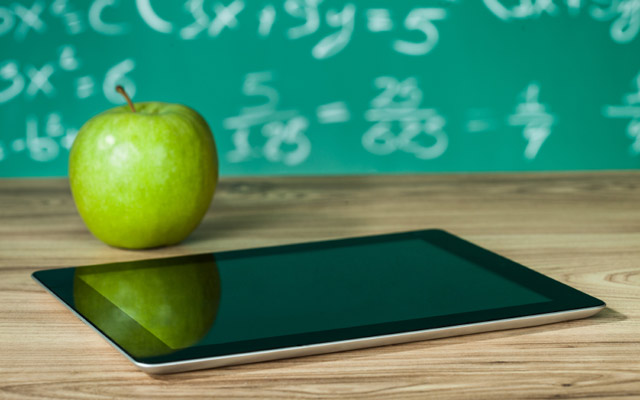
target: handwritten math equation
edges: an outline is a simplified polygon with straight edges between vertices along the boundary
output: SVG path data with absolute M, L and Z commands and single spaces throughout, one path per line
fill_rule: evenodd
M 276 75 L 272 70 L 246 73 L 240 90 L 252 106 L 241 107 L 238 114 L 222 119 L 223 128 L 231 134 L 232 149 L 225 155 L 228 162 L 237 163 L 258 159 L 293 166 L 303 163 L 311 154 L 314 125 L 343 124 L 360 119 L 353 115 L 345 98 L 316 106 L 313 117 L 296 109 L 281 109 Z M 424 160 L 437 159 L 448 149 L 447 118 L 437 108 L 423 106 L 423 92 L 416 77 L 398 78 L 391 76 L 379 76 L 371 83 L 379 93 L 373 97 L 362 118 L 369 126 L 361 135 L 361 146 L 372 155 L 384 156 L 399 152 Z M 63 91 L 73 90 L 77 99 L 101 95 L 114 104 L 121 104 L 122 100 L 112 88 L 121 84 L 134 97 L 136 86 L 130 75 L 136 64 L 133 58 L 122 60 L 109 67 L 100 78 L 82 73 L 82 62 L 71 45 L 64 45 L 59 48 L 57 59 L 38 68 L 28 65 L 21 69 L 17 60 L 0 62 L 0 79 L 5 81 L 0 94 L 0 104 L 15 101 L 23 96 L 30 100 L 40 97 L 55 98 L 57 90 L 49 80 L 53 72 L 69 74 L 77 72 L 76 78 L 64 82 L 73 82 L 74 88 L 64 88 Z M 62 149 L 69 150 L 78 131 L 78 127 L 64 123 L 63 115 L 58 111 L 52 111 L 43 116 L 27 115 L 24 124 L 24 135 L 7 143 L 0 142 L 0 161 L 13 153 L 27 152 L 31 159 L 38 162 L 52 161 L 58 157 Z M 533 81 L 519 96 L 512 115 L 508 116 L 506 125 L 522 130 L 522 134 L 527 143 L 524 153 L 525 159 L 534 160 L 543 143 L 551 133 L 556 117 L 539 101 L 540 85 Z M 472 110 L 464 128 L 469 134 L 499 129 L 495 119 Z
M 81 100 L 101 95 L 114 104 L 121 104 L 122 99 L 113 88 L 119 84 L 124 86 L 128 93 L 136 94 L 136 85 L 129 75 L 135 68 L 135 61 L 130 58 L 116 61 L 100 75 L 84 72 L 83 60 L 79 57 L 73 45 L 61 45 L 53 60 L 38 66 L 13 59 L 0 60 L 0 105 L 22 100 L 29 102 L 45 99 L 55 99 L 59 93 L 73 93 L 76 99 Z M 47 115 L 39 116 L 32 114 L 27 115 L 24 125 L 25 129 L 25 136 L 4 144 L 0 136 L 0 161 L 8 157 L 11 152 L 18 153 L 27 152 L 32 160 L 40 162 L 52 161 L 57 158 L 62 149 L 69 150 L 79 128 L 65 122 L 60 111 L 51 111 Z M 71 79 L 61 80 L 65 85 L 72 84 L 58 89 L 53 82 L 55 77 Z
M 454 10 L 464 2 L 460 0 L 441 0 L 438 7 L 418 7 L 411 9 L 404 15 L 395 15 L 393 9 L 381 7 L 366 7 L 363 3 L 343 2 L 337 7 L 331 6 L 322 0 L 297 0 L 267 1 L 259 7 L 244 0 L 190 0 L 177 4 L 170 14 L 174 19 L 158 13 L 159 0 L 135 0 L 135 10 L 142 24 L 158 35 L 173 35 L 185 41 L 204 38 L 215 39 L 231 34 L 238 30 L 252 30 L 257 38 L 266 38 L 274 34 L 276 24 L 283 24 L 285 39 L 294 41 L 309 37 L 315 40 L 310 53 L 316 59 L 327 59 L 345 50 L 359 28 L 386 41 L 395 52 L 409 56 L 422 56 L 431 52 L 440 41 L 440 26 L 453 18 Z M 55 0 L 48 4 L 43 0 L 16 1 L 0 7 L 0 37 L 11 37 L 19 43 L 32 36 L 46 35 L 49 30 L 62 24 L 68 36 L 80 35 L 88 31 L 107 36 L 121 36 L 131 32 L 133 21 L 127 17 L 126 8 L 132 5 L 124 0 L 95 0 L 88 2 L 65 0 Z M 640 29 L 640 0 L 483 0 L 484 7 L 501 21 L 509 22 L 564 15 L 575 17 L 586 14 L 596 21 L 610 22 L 610 36 L 615 43 L 624 44 L 636 38 Z
M 312 154 L 313 136 L 323 132 L 317 126 L 364 121 L 367 126 L 360 134 L 360 144 L 369 154 L 383 157 L 397 152 L 421 160 L 433 160 L 442 156 L 449 148 L 450 123 L 438 107 L 424 106 L 424 92 L 417 77 L 380 76 L 373 79 L 372 84 L 376 91 L 362 116 L 354 116 L 346 99 L 335 99 L 329 103 L 317 105 L 313 113 L 292 109 L 281 109 L 277 75 L 274 71 L 259 71 L 245 74 L 240 90 L 251 106 L 240 107 L 238 114 L 222 119 L 222 125 L 225 131 L 230 133 L 232 147 L 226 154 L 226 160 L 231 163 L 240 163 L 260 159 L 289 166 L 301 165 Z M 519 132 L 524 140 L 523 158 L 534 161 L 558 120 L 548 104 L 541 101 L 542 88 L 539 82 L 532 81 L 514 97 L 513 111 L 502 118 L 494 117 L 489 109 L 477 108 L 467 110 L 462 129 L 455 129 L 455 133 L 475 134 L 494 131 Z M 7 143 L 0 142 L 0 161 L 15 153 L 27 152 L 31 159 L 38 162 L 47 162 L 58 158 L 62 149 L 69 150 L 78 132 L 78 127 L 65 124 L 60 111 L 52 111 L 43 116 L 28 114 L 24 123 L 24 135 Z M 64 45 L 59 48 L 57 60 L 39 68 L 28 66 L 21 71 L 16 61 L 0 62 L 0 78 L 6 81 L 5 89 L 0 92 L 0 104 L 12 101 L 21 94 L 30 99 L 38 96 L 55 97 L 56 89 L 48 80 L 53 71 L 58 70 L 67 73 L 80 70 L 82 63 L 72 46 Z M 96 76 L 80 74 L 74 81 L 76 98 L 80 99 L 101 94 L 113 104 L 121 104 L 122 100 L 113 89 L 117 84 L 124 85 L 133 96 L 137 85 L 129 75 L 137 65 L 133 58 L 127 58 L 106 69 L 100 85 Z M 623 96 L 621 105 L 606 105 L 601 112 L 605 118 L 624 118 L 630 120 L 626 133 L 632 139 L 631 154 L 640 154 L 640 71 L 633 81 L 636 91 Z
M 256 38 L 266 38 L 272 35 L 274 26 L 284 19 L 287 26 L 284 37 L 293 41 L 308 37 L 320 36 L 310 52 L 315 59 L 329 58 L 339 53 L 347 47 L 359 23 L 357 11 L 364 12 L 365 20 L 363 25 L 369 32 L 379 34 L 401 29 L 411 34 L 417 32 L 422 38 L 412 40 L 400 38 L 393 40 L 392 48 L 399 53 L 414 56 L 427 54 L 434 48 L 439 39 L 438 22 L 447 18 L 447 10 L 443 7 L 417 8 L 410 10 L 399 23 L 392 16 L 391 10 L 383 8 L 368 8 L 359 10 L 355 3 L 347 2 L 337 8 L 325 7 L 322 0 L 283 0 L 279 4 L 268 2 L 251 16 Z M 47 33 L 48 25 L 62 22 L 68 35 L 79 35 L 89 30 L 105 36 L 121 36 L 131 32 L 131 22 L 125 17 L 120 21 L 105 17 L 126 6 L 126 2 L 117 0 L 94 0 L 87 9 L 81 9 L 69 0 L 56 0 L 47 8 L 43 0 L 36 0 L 30 5 L 15 3 L 9 7 L 0 6 L 0 36 L 12 35 L 14 40 L 21 42 L 31 35 L 41 35 Z M 184 41 L 205 38 L 215 39 L 240 28 L 240 20 L 252 7 L 243 0 L 218 1 L 188 0 L 172 14 L 183 13 L 182 25 L 160 16 L 150 0 L 135 0 L 135 7 L 142 22 L 155 33 L 165 35 L 175 35 Z M 320 33 L 321 28 L 328 28 L 329 33 Z
M 69 150 L 80 125 L 54 105 L 44 114 L 29 112 L 29 105 L 48 100 L 52 105 L 60 98 L 75 100 L 102 98 L 113 104 L 122 104 L 122 98 L 114 89 L 119 83 L 134 99 L 136 94 L 135 75 L 142 72 L 143 62 L 131 56 L 105 57 L 103 67 L 88 67 L 89 61 L 79 55 L 73 38 L 90 33 L 121 40 L 141 26 L 158 36 L 178 38 L 182 41 L 232 39 L 242 31 L 251 33 L 257 42 L 270 38 L 310 43 L 310 56 L 317 60 L 329 59 L 350 50 L 354 36 L 379 38 L 379 47 L 409 57 L 427 56 L 439 47 L 446 24 L 455 24 L 456 13 L 466 0 L 423 0 L 428 6 L 409 6 L 400 11 L 391 7 L 377 7 L 366 2 L 317 0 L 266 0 L 258 4 L 247 0 L 191 0 L 169 3 L 158 0 L 14 0 L 0 3 L 0 41 L 11 41 L 23 46 L 62 29 L 65 44 L 49 47 L 48 62 L 34 63 L 0 53 L 0 107 L 19 102 L 27 115 L 6 115 L 8 125 L 19 128 L 14 138 L 0 136 L 0 162 L 16 154 L 25 154 L 35 162 L 47 162 L 57 159 Z M 532 79 L 513 91 L 511 113 L 495 116 L 492 109 L 479 107 L 462 110 L 466 117 L 453 119 L 437 105 L 430 103 L 428 87 L 415 76 L 382 75 L 375 73 L 365 91 L 373 91 L 366 104 L 354 104 L 346 97 L 307 106 L 304 110 L 283 108 L 281 86 L 287 86 L 274 70 L 247 73 L 238 88 L 250 105 L 238 108 L 237 114 L 218 119 L 224 130 L 216 129 L 216 134 L 229 134 L 232 148 L 223 156 L 232 164 L 260 159 L 289 166 L 301 165 L 312 155 L 315 140 L 323 131 L 322 126 L 348 124 L 359 146 L 371 155 L 383 157 L 395 154 L 420 160 L 436 160 L 452 149 L 452 135 L 508 132 L 519 135 L 523 141 L 522 158 L 535 161 L 561 120 L 546 100 L 544 83 Z M 609 24 L 609 35 L 616 46 L 632 42 L 640 32 L 640 0 L 483 0 L 474 4 L 500 23 L 510 24 L 547 18 L 581 18 Z M 631 139 L 630 154 L 640 155 L 640 73 L 630 78 L 630 91 L 605 102 L 599 117 L 627 122 L 626 135 Z
M 130 58 L 118 61 L 106 69 L 103 76 L 98 76 L 94 73 L 83 73 L 81 68 L 82 62 L 77 56 L 74 45 L 64 45 L 59 47 L 58 55 L 55 60 L 43 64 L 39 66 L 27 63 L 23 64 L 18 60 L 12 59 L 0 61 L 0 104 L 7 103 L 21 96 L 26 100 L 30 101 L 38 97 L 55 98 L 57 90 L 52 81 L 53 76 L 64 75 L 72 79 L 73 87 L 64 87 L 64 93 L 73 92 L 77 99 L 85 99 L 101 93 L 112 103 L 117 104 L 121 103 L 121 98 L 114 88 L 117 83 L 123 85 L 129 94 L 135 95 L 136 87 L 133 81 L 127 76 L 135 67 L 135 62 Z
M 360 144 L 368 153 L 381 157 L 398 153 L 421 160 L 433 160 L 442 156 L 448 149 L 452 123 L 439 108 L 424 103 L 424 92 L 417 77 L 380 76 L 372 78 L 371 84 L 376 91 L 363 115 L 353 115 L 348 99 L 337 98 L 330 102 L 317 105 L 313 112 L 280 108 L 281 93 L 278 89 L 278 77 L 274 71 L 259 71 L 246 74 L 239 89 L 251 106 L 241 107 L 237 115 L 221 119 L 223 129 L 230 133 L 232 148 L 226 155 L 227 162 L 238 163 L 259 159 L 290 166 L 300 165 L 311 155 L 314 135 L 322 131 L 318 126 L 332 124 L 365 123 L 366 127 L 360 134 Z M 122 85 L 134 99 L 137 86 L 133 78 L 137 62 L 131 57 L 114 60 L 101 71 L 86 71 L 85 61 L 71 44 L 64 44 L 52 50 L 50 61 L 38 66 L 13 59 L 0 60 L 0 106 L 18 101 L 30 102 L 45 99 L 55 100 L 60 93 L 72 93 L 78 101 L 97 96 L 102 97 L 113 104 L 122 104 L 123 100 L 115 91 L 115 85 Z M 519 132 L 525 142 L 523 158 L 534 161 L 559 120 L 548 103 L 543 102 L 543 89 L 539 82 L 532 81 L 514 96 L 513 111 L 507 116 L 495 117 L 490 109 L 476 108 L 467 110 L 462 126 L 454 127 L 453 132 L 472 134 L 495 131 Z M 53 109 L 45 115 L 27 114 L 23 123 L 23 136 L 13 139 L 0 138 L 0 162 L 14 153 L 27 152 L 30 159 L 39 162 L 47 162 L 57 159 L 63 150 L 69 150 L 78 131 L 78 126 L 68 122 L 59 111 Z M 632 139 L 631 154 L 640 154 L 640 71 L 632 82 L 635 92 L 624 95 L 620 104 L 603 106 L 602 116 L 611 119 L 628 119 L 627 135 Z
M 313 121 L 319 125 L 349 123 L 353 116 L 347 102 L 339 99 L 316 107 L 314 121 L 297 110 L 278 108 L 280 96 L 275 84 L 273 71 L 266 71 L 247 74 L 242 87 L 242 92 L 247 98 L 261 98 L 261 105 L 241 108 L 239 114 L 225 119 L 222 126 L 231 133 L 233 149 L 227 153 L 227 160 L 233 164 L 260 158 L 293 166 L 303 162 L 310 156 L 312 145 L 310 127 Z M 449 138 L 446 127 L 448 119 L 436 108 L 423 106 L 423 92 L 415 76 L 402 79 L 391 76 L 381 76 L 373 79 L 373 85 L 379 92 L 369 103 L 370 108 L 365 111 L 363 118 L 369 126 L 361 137 L 361 146 L 372 155 L 384 156 L 399 152 L 423 160 L 433 160 L 443 155 L 448 148 Z M 513 113 L 506 118 L 506 127 L 521 130 L 526 143 L 523 155 L 528 160 L 535 159 L 542 145 L 550 134 L 556 118 L 539 99 L 540 85 L 532 81 L 517 97 Z M 497 119 L 472 109 L 464 128 L 467 133 L 480 133 L 499 129 Z

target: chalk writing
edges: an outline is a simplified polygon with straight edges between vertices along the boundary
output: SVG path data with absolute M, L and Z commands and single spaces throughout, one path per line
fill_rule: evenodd
M 11 157 L 29 158 L 36 167 L 49 162 L 60 174 L 79 125 L 98 112 L 125 101 L 114 89 L 119 84 L 135 99 L 184 102 L 204 114 L 218 139 L 223 162 L 269 166 L 269 171 L 310 171 L 326 163 L 348 171 L 401 170 L 423 160 L 424 170 L 463 166 L 464 170 L 514 168 L 553 168 L 553 155 L 565 150 L 568 162 L 578 163 L 590 157 L 573 154 L 584 147 L 596 155 L 608 126 L 624 129 L 631 145 L 623 135 L 609 143 L 631 153 L 627 158 L 606 154 L 617 166 L 634 167 L 640 153 L 640 72 L 632 78 L 633 88 L 619 99 L 603 99 L 612 90 L 626 84 L 630 67 L 635 73 L 640 29 L 640 0 L 484 0 L 480 2 L 453 0 L 422 0 L 418 2 L 357 2 L 353 0 L 180 0 L 174 3 L 157 0 L 13 0 L 0 3 L 0 39 L 3 51 L 0 57 L 0 146 L 1 176 L 14 167 Z M 515 151 L 500 141 L 510 135 L 522 145 L 515 150 L 519 159 L 515 166 L 505 164 L 500 152 Z M 561 31 L 565 22 L 573 29 Z
M 156 13 L 151 4 L 150 0 L 136 0 L 136 6 L 138 10 L 139 14 L 145 23 L 152 29 L 157 32 L 162 33 L 171 33 L 173 29 L 173 24 L 169 21 L 163 19 Z
M 521 100 L 517 106 L 515 113 L 509 116 L 508 121 L 509 125 L 514 126 L 524 126 L 523 135 L 528 142 L 524 152 L 525 158 L 529 160 L 535 159 L 542 145 L 551 133 L 551 128 L 555 122 L 555 116 L 547 112 L 547 106 L 539 102 L 540 85 L 536 82 L 532 82 L 527 87 L 520 95 Z
M 77 35 L 83 33 L 86 28 L 80 11 L 73 8 L 70 4 L 68 0 L 55 0 L 51 6 L 51 13 L 63 21 L 66 31 L 70 35 Z
M 264 71 L 247 74 L 244 80 L 242 91 L 245 96 L 255 98 L 263 98 L 259 104 L 241 108 L 240 114 L 236 116 L 227 118 L 222 122 L 225 129 L 232 130 L 232 140 L 234 148 L 226 154 L 229 162 L 237 163 L 257 158 L 264 157 L 267 161 L 292 166 L 298 165 L 307 159 L 311 151 L 311 142 L 305 133 L 309 125 L 309 121 L 296 110 L 278 110 L 279 95 L 276 89 L 270 85 L 274 79 L 272 71 Z M 251 139 L 251 132 L 254 128 L 259 130 L 262 136 L 261 144 L 255 146 L 256 138 Z
M 346 3 L 339 8 L 324 7 L 322 0 L 286 0 L 263 6 L 252 21 L 245 17 L 241 23 L 247 4 L 242 0 L 217 1 L 210 4 L 204 0 L 186 0 L 182 5 L 182 12 L 189 14 L 188 23 L 174 21 L 175 17 L 171 14 L 160 16 L 151 0 L 135 0 L 135 8 L 143 24 L 157 34 L 176 35 L 183 40 L 194 40 L 200 38 L 216 39 L 228 30 L 232 31 L 240 28 L 241 24 L 255 24 L 258 37 L 265 38 L 270 36 L 277 21 L 289 25 L 285 31 L 285 38 L 295 41 L 318 34 L 322 27 L 327 27 L 333 31 L 324 37 L 320 36 L 311 48 L 311 55 L 318 60 L 331 58 L 345 50 L 355 34 L 358 11 L 355 3 Z M 99 34 L 107 36 L 119 36 L 131 32 L 131 23 L 124 18 L 107 17 L 127 6 L 127 2 L 119 0 L 94 0 L 87 5 L 85 10 L 75 8 L 69 0 L 55 0 L 48 13 L 43 0 L 36 0 L 30 7 L 15 2 L 11 7 L 0 7 L 0 36 L 13 31 L 15 41 L 24 41 L 31 35 L 40 35 L 46 33 L 51 17 L 62 19 L 68 35 L 77 35 L 84 32 L 87 27 Z M 401 54 L 412 56 L 427 55 L 439 42 L 439 32 L 434 22 L 446 19 L 448 14 L 444 8 L 420 8 L 411 9 L 402 20 L 402 25 L 412 38 L 417 33 L 423 36 L 422 40 L 394 39 L 391 48 Z M 389 9 L 381 8 L 363 9 L 367 23 L 367 31 L 374 33 L 390 32 L 396 26 Z M 280 13 L 286 18 L 277 18 Z
M 89 24 L 94 31 L 101 34 L 110 36 L 117 35 L 121 35 L 127 32 L 128 28 L 126 24 L 122 23 L 104 21 L 102 17 L 103 11 L 108 7 L 116 7 L 118 4 L 118 0 L 95 0 L 90 7 L 88 13 L 88 18 Z
M 14 32 L 14 37 L 16 41 L 23 41 L 31 30 L 38 33 L 44 33 L 46 30 L 46 25 L 41 18 L 41 15 L 44 10 L 44 1 L 37 1 L 29 8 L 17 3 L 13 3 L 13 11 L 15 15 L 21 21 L 16 24 L 16 28 Z
M 350 112 L 346 103 L 342 101 L 330 103 L 324 105 L 318 106 L 316 110 L 317 117 L 319 123 L 324 124 L 328 124 L 341 123 L 349 121 L 351 117 Z
M 25 137 L 16 139 L 12 143 L 12 148 L 14 152 L 19 153 L 26 150 L 29 154 L 30 158 L 38 162 L 45 162 L 53 160 L 58 156 L 61 146 L 68 150 L 71 146 L 77 134 L 77 129 L 71 127 L 67 128 L 62 125 L 62 118 L 59 113 L 54 112 L 47 115 L 44 125 L 44 132 L 41 133 L 42 124 L 35 115 L 31 115 L 27 116 L 26 121 Z
M 490 131 L 495 131 L 497 128 L 497 122 L 495 118 L 492 114 L 492 111 L 486 108 L 473 108 L 466 111 L 466 117 L 465 130 L 469 133 L 482 133 Z
M 0 64 L 0 77 L 2 80 L 10 82 L 10 83 L 7 87 L 0 91 L 0 104 L 8 102 L 20 94 L 25 86 L 25 80 L 19 71 L 19 65 L 17 61 L 13 60 L 8 60 Z
M 90 74 L 78 76 L 70 81 L 73 86 L 58 90 L 53 83 L 56 75 L 81 73 L 83 65 L 74 45 L 65 44 L 58 47 L 57 56 L 53 61 L 46 62 L 38 66 L 27 63 L 22 64 L 15 60 L 0 61 L 0 104 L 14 102 L 21 94 L 29 102 L 40 100 L 55 100 L 61 91 L 74 93 L 78 99 L 85 99 L 96 95 L 96 78 Z M 61 113 L 50 107 L 49 112 L 43 116 L 28 113 L 24 120 L 24 136 L 10 141 L 8 147 L 3 145 L 1 161 L 7 159 L 10 153 L 24 153 L 35 162 L 50 162 L 59 157 L 62 150 L 69 150 L 78 131 L 75 126 L 64 124 Z M 115 85 L 123 85 L 131 96 L 135 95 L 136 85 L 129 75 L 135 67 L 134 59 L 125 59 L 108 68 L 102 81 L 102 87 L 105 98 L 115 104 L 123 104 L 123 98 L 114 91 Z M 64 11 L 65 3 L 57 5 Z
M 438 158 L 444 153 L 448 145 L 448 135 L 443 131 L 446 121 L 436 109 L 430 108 L 423 109 L 419 108 L 423 95 L 416 78 L 411 77 L 401 81 L 396 78 L 388 76 L 383 76 L 375 79 L 375 86 L 383 91 L 371 101 L 371 108 L 365 114 L 365 120 L 375 123 L 362 137 L 362 144 L 366 150 L 377 155 L 389 155 L 399 150 L 412 154 L 417 158 L 426 160 Z M 400 130 L 398 134 L 394 133 L 393 128 L 394 124 L 400 124 Z
M 410 31 L 414 30 L 422 33 L 426 38 L 420 42 L 413 42 L 402 40 L 396 40 L 393 46 L 396 51 L 403 54 L 416 56 L 428 54 L 435 46 L 438 42 L 439 38 L 438 30 L 433 21 L 446 19 L 446 12 L 444 9 L 436 8 L 419 8 L 411 11 L 407 16 L 404 23 L 405 28 Z
M 501 20 L 506 21 L 536 19 L 546 16 L 556 17 L 561 14 L 561 3 L 565 6 L 570 16 L 575 17 L 580 15 L 582 9 L 589 3 L 589 14 L 595 21 L 613 21 L 610 28 L 610 35 L 613 41 L 620 44 L 628 43 L 636 38 L 640 29 L 640 0 L 563 0 L 522 0 L 515 1 L 497 0 L 483 0 L 488 10 Z
M 630 119 L 629 123 L 627 126 L 627 136 L 633 140 L 630 149 L 632 154 L 636 155 L 640 154 L 640 72 L 638 72 L 633 82 L 636 91 L 625 95 L 622 100 L 622 105 L 608 105 L 603 108 L 603 115 L 608 118 L 619 118 Z
M 27 97 L 34 97 L 40 92 L 49 97 L 50 97 L 55 93 L 55 89 L 49 81 L 50 77 L 54 71 L 54 67 L 52 63 L 48 63 L 39 68 L 30 65 L 26 66 L 25 71 L 29 79 L 29 83 L 26 90 Z
M 389 9 L 370 9 L 366 11 L 367 17 L 367 27 L 370 32 L 387 32 L 393 30 L 394 25 Z
M 640 29 L 640 0 L 608 0 L 609 7 L 605 8 L 594 4 L 590 9 L 590 14 L 594 19 L 602 21 L 613 21 L 610 28 L 610 35 L 615 42 L 623 44 L 632 41 L 637 36 Z M 608 2 L 597 2 L 601 4 Z
M 80 70 L 81 62 L 76 53 L 75 47 L 70 45 L 63 45 L 58 49 L 59 56 L 57 61 L 44 63 L 41 67 L 28 64 L 22 66 L 15 60 L 0 61 L 0 104 L 10 102 L 22 93 L 30 100 L 39 97 L 52 98 L 56 96 L 57 91 L 51 81 L 56 73 L 71 73 Z M 106 71 L 102 86 L 105 97 L 111 102 L 117 104 L 123 104 L 123 98 L 115 92 L 115 86 L 119 84 L 124 86 L 131 97 L 135 95 L 136 87 L 134 82 L 128 74 L 134 70 L 135 64 L 134 59 L 126 59 L 115 64 Z M 75 88 L 67 88 L 75 91 L 76 97 L 81 99 L 89 97 L 94 94 L 95 79 L 91 74 L 75 78 Z
M 115 104 L 121 104 L 123 101 L 122 96 L 115 91 L 115 87 L 118 85 L 122 85 L 130 97 L 133 98 L 136 92 L 135 82 L 126 75 L 135 68 L 135 62 L 131 59 L 127 59 L 110 68 L 106 74 L 103 83 L 103 91 L 106 98 L 111 102 Z
M 276 19 L 276 10 L 273 5 L 267 5 L 260 11 L 259 16 L 259 25 L 258 30 L 259 36 L 263 38 L 269 36 Z
M 185 9 L 191 14 L 193 21 L 190 25 L 183 27 L 180 31 L 180 35 L 182 39 L 187 40 L 195 39 L 201 33 L 206 30 L 210 23 L 210 19 L 204 8 L 204 0 L 190 0 L 185 3 Z

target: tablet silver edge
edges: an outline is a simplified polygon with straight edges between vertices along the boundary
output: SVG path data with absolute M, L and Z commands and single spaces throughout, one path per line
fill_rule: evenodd
M 95 331 L 136 366 L 145 372 L 151 374 L 165 374 L 242 364 L 344 351 L 427 340 L 485 332 L 535 326 L 590 317 L 605 308 L 606 304 L 601 306 L 507 319 L 439 328 L 339 341 L 236 354 L 158 364 L 149 364 L 138 362 L 133 359 L 116 344 L 97 329 L 81 315 L 63 301 L 36 278 L 32 276 L 34 280 L 82 321 Z

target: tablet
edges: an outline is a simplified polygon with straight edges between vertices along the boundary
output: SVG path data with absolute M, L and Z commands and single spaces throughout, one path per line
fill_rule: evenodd
M 36 271 L 32 277 L 136 365 L 147 373 L 167 373 L 338 351 L 552 323 L 591 316 L 606 306 L 604 302 L 441 230 L 420 231 L 169 258 Z

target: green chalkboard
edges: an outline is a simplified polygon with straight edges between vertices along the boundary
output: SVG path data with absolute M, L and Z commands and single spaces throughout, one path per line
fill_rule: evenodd
M 15 0 L 0 3 L 0 176 L 62 176 L 67 174 L 68 151 L 78 130 L 89 117 L 124 102 L 113 88 L 121 83 L 135 100 L 184 103 L 200 111 L 211 125 L 219 149 L 222 175 L 360 173 L 387 172 L 603 169 L 640 168 L 640 0 L 423 0 L 419 1 L 251 0 L 90 0 Z

